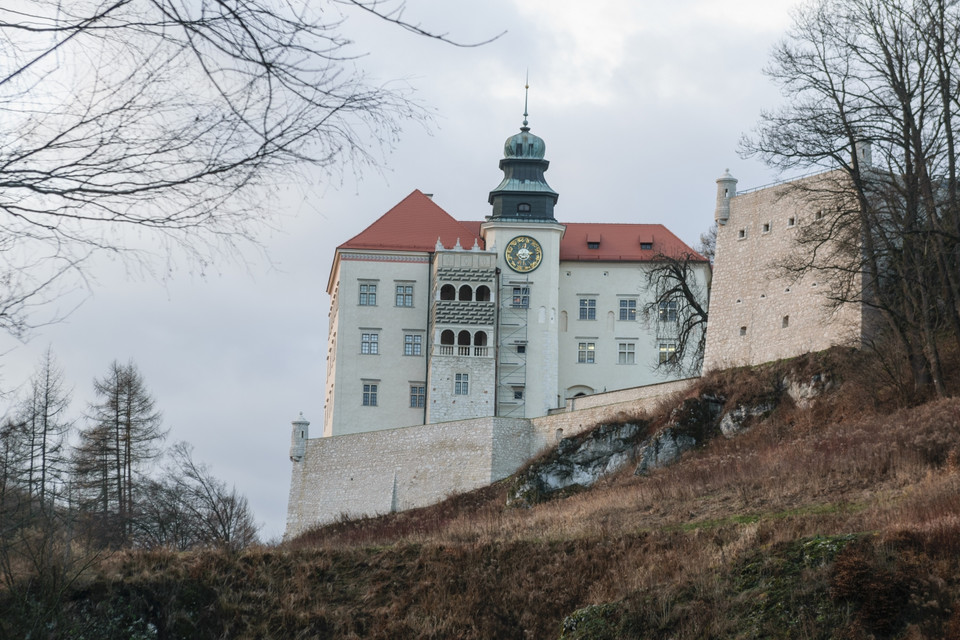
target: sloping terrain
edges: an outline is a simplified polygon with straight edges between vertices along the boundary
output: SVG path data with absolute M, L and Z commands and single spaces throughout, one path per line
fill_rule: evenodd
M 698 444 L 674 463 L 635 474 L 636 460 L 591 485 L 537 497 L 532 507 L 506 506 L 519 477 L 558 455 L 550 451 L 515 477 L 428 508 L 330 525 L 281 546 L 230 553 L 127 552 L 103 559 L 71 587 L 47 637 L 162 638 L 960 638 L 960 399 L 948 398 L 897 408 L 885 383 L 861 354 L 837 350 L 776 365 L 711 374 L 694 390 L 647 416 L 625 416 L 623 421 L 643 425 L 647 436 L 678 425 L 678 409 L 703 396 L 723 403 L 723 415 L 740 408 L 741 431 L 720 430 L 720 414 L 693 428 Z M 5 632 L 15 633 L 17 619 L 3 614 Z

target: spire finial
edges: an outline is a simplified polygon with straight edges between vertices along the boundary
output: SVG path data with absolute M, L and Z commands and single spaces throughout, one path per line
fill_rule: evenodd
M 525 95 L 524 114 L 523 127 L 526 128 L 528 127 L 528 104 L 529 82 L 529 70 L 528 68 L 526 73 L 525 90 Z

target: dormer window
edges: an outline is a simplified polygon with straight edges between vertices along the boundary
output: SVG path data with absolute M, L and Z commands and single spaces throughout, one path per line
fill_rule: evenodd
M 528 203 L 519 203 L 517 206 L 517 213 L 527 213 L 531 212 L 531 205 Z
M 653 243 L 651 242 L 641 242 L 640 245 L 641 250 L 652 250 L 653 248 Z
M 589 242 L 587 243 L 588 249 L 599 249 L 599 242 Z

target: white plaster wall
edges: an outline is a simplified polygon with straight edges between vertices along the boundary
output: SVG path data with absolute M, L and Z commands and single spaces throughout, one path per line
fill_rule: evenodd
M 566 331 L 562 325 L 559 337 L 560 388 L 566 400 L 585 387 L 592 389 L 594 393 L 654 384 L 679 378 L 677 373 L 657 368 L 660 341 L 657 337 L 657 316 L 644 316 L 643 309 L 654 297 L 647 284 L 648 263 L 562 262 L 560 266 L 560 314 L 566 314 Z M 596 320 L 579 320 L 580 298 L 596 298 Z M 578 363 L 578 344 L 591 341 L 596 343 L 595 363 Z M 619 320 L 620 299 L 637 300 L 637 320 Z M 620 342 L 636 344 L 635 364 L 619 364 L 619 346 Z M 706 292 L 707 266 L 697 270 L 698 285 Z
M 324 435 L 337 435 L 419 424 L 425 422 L 425 408 L 410 408 L 409 392 L 411 383 L 427 384 L 428 319 L 431 282 L 429 254 L 403 253 L 398 254 L 340 251 L 338 278 L 338 317 L 330 325 L 336 331 L 335 348 L 336 364 L 328 381 L 328 403 L 325 413 Z M 395 286 L 412 282 L 414 289 L 414 307 L 395 307 Z M 377 282 L 377 306 L 359 306 L 359 286 L 361 282 Z M 404 356 L 404 337 L 405 333 L 418 333 L 423 336 L 421 356 Z M 379 334 L 379 354 L 361 354 L 361 335 L 373 331 Z M 365 380 L 378 384 L 377 406 L 362 406 L 362 386 Z M 332 402 L 331 378 L 337 400 Z

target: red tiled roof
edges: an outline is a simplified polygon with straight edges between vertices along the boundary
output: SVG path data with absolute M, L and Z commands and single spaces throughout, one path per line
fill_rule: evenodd
M 440 207 L 429 197 L 417 189 L 357 235 L 340 245 L 338 249 L 395 250 L 405 251 L 434 252 L 438 236 L 446 248 L 453 248 L 458 239 L 462 248 L 469 249 L 473 247 L 475 240 L 482 248 L 483 242 L 476 232 L 456 220 Z
M 693 250 L 665 227 L 659 224 L 580 223 L 564 223 L 567 229 L 561 241 L 560 254 L 560 261 L 604 261 L 608 262 L 629 261 L 650 261 L 659 255 L 678 257 L 685 254 L 692 254 L 699 262 L 708 260 Z M 650 245 L 649 249 L 643 247 L 641 243 Z M 598 248 L 590 248 L 590 244 L 596 244 Z

